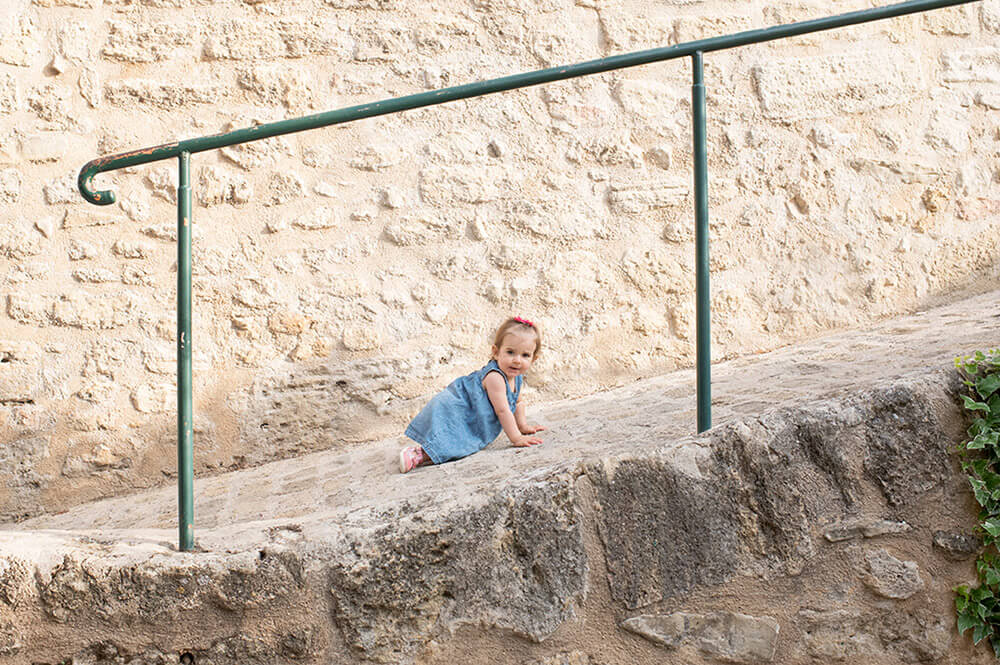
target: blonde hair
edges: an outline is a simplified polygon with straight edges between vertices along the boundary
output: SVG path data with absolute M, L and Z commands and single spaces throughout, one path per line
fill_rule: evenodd
M 495 334 L 493 344 L 493 349 L 499 349 L 505 336 L 511 333 L 517 333 L 533 335 L 536 342 L 536 346 L 532 358 L 535 359 L 541 351 L 542 343 L 540 331 L 536 324 L 526 319 L 519 317 L 511 317 L 506 320 L 500 325 Z

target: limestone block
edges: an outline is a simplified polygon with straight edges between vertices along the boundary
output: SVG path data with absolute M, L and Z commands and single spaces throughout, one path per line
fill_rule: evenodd
M 496 200 L 500 195 L 500 189 L 497 182 L 491 175 L 480 170 L 469 167 L 431 167 L 421 170 L 419 177 L 419 187 L 422 200 L 428 204 L 445 206 L 456 203 L 482 203 Z
M 100 4 L 100 0 L 32 0 L 33 4 L 43 7 L 67 7 L 91 9 L 96 7 Z
M 625 112 L 643 118 L 656 118 L 662 121 L 664 117 L 672 115 L 677 109 L 682 97 L 677 88 L 662 82 L 641 79 L 622 79 L 613 90 L 615 97 Z
M 981 4 L 981 12 L 980 16 L 983 28 L 989 32 L 1000 34 L 1000 0 L 984 0 Z
M 303 109 L 311 106 L 313 98 L 313 78 L 309 71 L 297 66 L 291 66 L 280 64 L 260 64 L 250 67 L 238 69 L 237 84 L 242 88 L 248 91 L 256 102 L 266 106 L 275 107 L 282 105 L 290 109 Z
M 17 224 L 5 223 L 0 223 L 0 255 L 16 260 L 20 260 L 41 253 L 41 244 L 36 234 L 30 232 L 26 225 L 23 221 Z
M 200 204 L 207 207 L 225 203 L 235 205 L 246 203 L 252 198 L 253 192 L 249 179 L 244 175 L 227 168 L 212 166 L 206 166 L 199 169 L 199 176 L 197 188 L 197 197 Z
M 78 398 L 91 403 L 99 405 L 112 403 L 119 388 L 116 384 L 108 380 L 100 380 L 86 383 L 74 394 Z
M 584 193 L 570 191 L 556 197 L 544 197 L 543 201 L 537 203 L 529 200 L 521 200 L 508 203 L 508 210 L 504 213 L 503 221 L 512 228 L 524 230 L 543 238 L 566 240 L 577 240 L 585 238 L 604 237 L 607 233 L 609 219 L 605 208 L 594 209 L 587 206 Z M 575 202 L 567 205 L 563 203 L 564 197 Z
M 87 207 L 67 210 L 63 217 L 61 227 L 66 230 L 81 229 L 91 227 L 96 227 L 111 226 L 117 224 L 120 220 L 114 217 L 110 217 L 105 214 L 102 209 L 98 209 L 93 207 Z
M 318 20 L 301 20 L 285 19 L 267 22 L 255 20 L 234 20 L 214 25 L 213 33 L 203 43 L 203 57 L 209 60 L 254 60 L 284 58 L 297 58 L 316 55 L 345 55 L 346 51 L 343 34 L 334 23 L 328 23 Z
M 584 250 L 574 250 L 560 253 L 542 268 L 544 284 L 544 298 L 554 303 L 577 303 L 601 298 L 615 283 L 613 270 L 599 256 L 592 252 Z M 528 261 L 518 263 L 520 269 L 533 264 Z
M 0 560 L 0 600 L 9 607 L 14 608 L 18 607 L 27 599 L 33 595 L 33 572 L 28 563 L 15 556 L 2 556 Z
M 87 66 L 82 69 L 77 82 L 77 86 L 80 94 L 87 102 L 91 108 L 96 108 L 100 106 L 102 94 L 102 85 L 100 76 L 95 68 Z
M 67 86 L 47 83 L 34 87 L 29 94 L 27 101 L 29 108 L 41 119 L 53 127 L 61 129 L 74 128 L 78 126 L 73 116 L 71 101 L 74 92 L 72 88 Z
M 873 635 L 866 618 L 857 610 L 842 610 L 820 611 L 804 609 L 797 614 L 797 621 L 803 628 L 805 646 L 812 657 L 842 661 L 852 656 L 875 653 L 880 645 L 877 637 Z
M 532 17 L 528 20 L 528 42 L 530 51 L 544 66 L 549 67 L 576 61 L 596 58 L 602 56 L 601 45 L 602 39 L 597 15 L 593 12 L 575 8 Z
M 341 162 L 340 152 L 328 146 L 322 145 L 305 145 L 302 150 L 303 162 L 306 166 L 322 169 L 328 169 L 332 168 Z
M 36 220 L 33 227 L 47 239 L 51 239 L 55 232 L 57 221 L 55 217 L 49 216 Z
M 397 143 L 377 145 L 368 145 L 353 158 L 349 163 L 351 167 L 361 170 L 375 172 L 385 170 L 402 162 L 407 156 L 405 150 Z
M 35 343 L 10 340 L 0 340 L 0 402 L 6 405 L 30 403 L 44 391 L 45 383 L 43 374 L 40 370 L 41 351 Z
M 973 6 L 956 6 L 922 13 L 921 16 L 924 29 L 932 34 L 945 35 L 968 36 L 976 26 L 977 7 Z
M 14 203 L 19 199 L 21 192 L 21 185 L 22 179 L 20 170 L 12 168 L 0 170 L 0 203 Z
M 932 116 L 924 135 L 925 142 L 935 150 L 947 153 L 964 153 L 969 149 L 970 144 L 968 119 L 949 112 L 935 111 Z
M 951 532 L 937 529 L 932 536 L 932 542 L 934 547 L 939 550 L 948 558 L 955 561 L 961 561 L 970 559 L 982 548 L 982 539 L 974 534 Z
M 117 274 L 109 270 L 101 268 L 81 268 L 73 271 L 72 276 L 78 281 L 84 283 L 105 283 L 118 281 Z
M 688 184 L 671 180 L 639 185 L 631 184 L 624 184 L 612 185 L 608 194 L 608 202 L 612 212 L 619 214 L 636 215 L 659 209 L 683 205 L 687 198 L 689 190 Z
M 908 663 L 931 662 L 941 659 L 948 651 L 952 638 L 952 622 L 924 608 L 913 612 L 892 610 L 869 613 L 855 608 L 822 611 L 803 609 L 798 612 L 796 620 L 803 632 L 806 649 L 813 658 L 840 661 L 861 657 L 897 657 Z
M 968 49 L 947 51 L 941 55 L 941 80 L 947 83 L 1000 83 L 1000 49 L 992 47 L 981 47 Z
M 253 171 L 265 166 L 272 166 L 283 157 L 292 154 L 292 150 L 287 140 L 282 137 L 273 137 L 271 138 L 227 147 L 220 150 L 222 156 L 246 171 Z
M 728 662 L 743 663 L 773 662 L 780 626 L 773 617 L 757 617 L 729 612 L 702 614 L 677 612 L 669 615 L 642 615 L 622 621 L 623 627 L 669 649 L 691 646 L 706 654 Z
M 26 136 L 21 139 L 21 156 L 29 161 L 39 163 L 59 161 L 65 154 L 82 152 L 85 147 L 85 140 L 77 135 L 65 132 L 44 132 Z
M 69 553 L 40 579 L 40 596 L 45 613 L 55 621 L 64 622 L 71 618 L 84 617 L 89 621 L 106 621 L 114 625 L 151 625 L 194 610 L 222 609 L 232 611 L 242 607 L 266 608 L 301 591 L 303 567 L 294 554 L 276 547 L 267 549 L 263 558 L 257 550 L 233 553 L 210 553 L 203 557 L 185 559 L 148 554 L 130 565 L 127 575 L 109 568 L 110 560 Z
M 778 60 L 753 67 L 753 76 L 758 97 L 764 114 L 767 118 L 784 122 L 793 122 L 805 119 L 835 116 L 847 113 L 859 113 L 906 103 L 912 99 L 922 87 L 921 67 L 913 55 L 893 50 L 883 53 L 846 54 Z
M 386 10 L 398 8 L 404 4 L 401 0 L 324 0 L 325 3 L 337 9 L 367 9 Z
M 94 31 L 89 24 L 75 21 L 69 21 L 64 23 L 57 33 L 56 40 L 58 52 L 62 57 L 71 62 L 87 62 L 91 60 L 91 39 Z
M 425 245 L 444 237 L 457 237 L 458 230 L 454 222 L 443 220 L 435 216 L 425 214 L 417 216 L 408 216 L 388 224 L 384 230 L 385 237 L 397 245 L 404 246 Z
M 340 226 L 341 221 L 332 209 L 326 206 L 318 206 L 301 215 L 295 216 L 285 221 L 286 226 L 289 223 L 296 227 L 308 230 L 321 230 L 333 228 Z
M 107 40 L 101 52 L 104 58 L 134 64 L 155 62 L 173 59 L 189 51 L 196 41 L 200 41 L 199 26 L 193 23 L 169 23 L 165 22 L 141 23 L 130 21 L 111 21 Z
M 366 322 L 361 322 L 357 323 L 350 323 L 344 327 L 342 341 L 345 348 L 354 351 L 365 351 L 377 349 L 381 347 L 383 343 L 383 337 L 381 329 L 377 325 Z
M 120 279 L 122 283 L 126 285 L 145 286 L 151 286 L 156 283 L 155 279 L 148 271 L 141 267 L 132 265 L 122 267 Z
M 681 43 L 740 32 L 752 29 L 754 25 L 749 14 L 729 14 L 727 15 L 705 15 L 694 17 L 686 17 L 678 19 L 674 24 L 674 36 L 677 43 Z
M 150 170 L 146 176 L 146 182 L 152 190 L 153 194 L 171 203 L 176 204 L 177 200 L 178 174 L 176 168 L 171 168 L 164 166 L 158 166 Z
M 39 327 L 49 325 L 53 301 L 52 299 L 35 294 L 9 294 L 7 301 L 7 314 L 14 320 L 20 323 Z
M 824 537 L 831 542 L 838 542 L 855 539 L 877 537 L 883 535 L 896 534 L 908 532 L 912 527 L 904 521 L 878 520 L 850 520 L 832 525 L 824 530 Z
M 0 114 L 9 114 L 19 109 L 19 94 L 16 79 L 10 74 L 6 72 L 0 72 Z
M 409 658 L 441 626 L 487 623 L 539 643 L 554 632 L 572 613 L 584 595 L 586 567 L 579 513 L 568 485 L 561 482 L 508 488 L 475 508 L 452 509 L 448 515 L 404 513 L 398 517 L 393 527 L 372 532 L 346 527 L 343 554 L 330 560 L 330 592 L 334 600 L 335 616 L 347 643 L 367 660 L 394 662 Z M 394 628 L 401 622 L 408 627 L 404 632 Z M 475 585 L 463 582 L 468 579 L 480 580 Z
M 371 20 L 363 19 L 351 26 L 350 33 L 354 40 L 353 59 L 358 62 L 369 63 L 394 63 L 402 61 L 406 55 L 413 50 L 414 37 L 411 29 L 397 22 L 391 22 L 384 20 L 376 22 Z
M 41 32 L 38 27 L 35 15 L 31 10 L 28 0 L 8 0 L 4 11 L 0 17 L 0 62 L 11 65 L 26 67 L 30 65 L 34 57 L 38 55 L 40 47 Z
M 887 598 L 898 599 L 906 599 L 923 589 L 924 584 L 919 574 L 918 564 L 912 561 L 902 561 L 896 558 L 883 548 L 867 550 L 864 555 L 864 564 L 860 571 L 864 583 L 879 595 Z
M 269 317 L 268 324 L 268 329 L 273 333 L 291 335 L 299 335 L 306 331 L 312 323 L 309 318 L 298 312 L 286 310 L 282 310 L 274 313 Z
M 264 205 L 271 206 L 283 204 L 302 197 L 305 193 L 305 186 L 301 176 L 293 172 L 279 172 L 275 171 L 269 176 L 266 193 L 264 197 Z
M 563 652 L 538 660 L 526 661 L 521 665 L 607 665 L 601 661 L 596 660 L 584 651 L 570 651 L 568 652 Z
M 177 110 L 193 104 L 216 104 L 230 95 L 230 88 L 221 85 L 181 83 L 177 84 L 141 79 L 126 79 L 107 82 L 104 87 L 104 99 L 117 106 L 126 107 L 153 107 L 165 110 Z
M 120 239 L 115 242 L 112 248 L 112 252 L 119 257 L 129 259 L 144 259 L 149 257 L 153 251 L 151 246 L 146 243 L 130 241 Z
M 55 324 L 88 330 L 99 329 L 111 329 L 133 324 L 139 318 L 146 315 L 144 301 L 136 295 L 128 292 L 119 292 L 103 296 L 92 296 L 85 294 L 64 295 L 54 302 L 52 309 L 52 318 Z
M 144 413 L 162 413 L 174 409 L 176 405 L 176 385 L 168 383 L 143 383 L 134 389 L 130 397 L 133 407 L 138 411 Z
M 684 294 L 694 292 L 693 268 L 686 254 L 682 254 L 675 250 L 655 246 L 648 249 L 633 247 L 627 250 L 621 259 L 621 267 L 625 274 L 642 293 L 649 295 L 669 293 Z

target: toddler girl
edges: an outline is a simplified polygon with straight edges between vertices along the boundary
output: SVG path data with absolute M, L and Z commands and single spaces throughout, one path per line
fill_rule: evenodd
M 425 464 L 438 464 L 467 456 L 484 448 L 503 431 L 515 447 L 524 447 L 543 443 L 539 437 L 530 436 L 546 428 L 526 424 L 524 406 L 518 402 L 524 375 L 542 348 L 539 329 L 529 320 L 517 317 L 506 320 L 496 332 L 492 348 L 492 359 L 482 369 L 457 379 L 428 403 L 406 428 L 405 435 L 421 445 L 405 447 L 400 453 L 400 472 L 405 473 Z

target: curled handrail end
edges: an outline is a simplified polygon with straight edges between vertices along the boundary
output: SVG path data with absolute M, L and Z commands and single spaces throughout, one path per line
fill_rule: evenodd
M 93 176 L 98 172 L 92 161 L 82 168 L 78 177 L 78 188 L 84 199 L 93 204 L 98 205 L 112 205 L 116 200 L 115 194 L 109 190 L 103 190 L 93 191 L 92 186 Z

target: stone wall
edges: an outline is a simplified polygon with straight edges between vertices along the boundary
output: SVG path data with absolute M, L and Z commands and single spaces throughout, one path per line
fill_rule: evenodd
M 430 393 L 485 361 L 491 329 L 510 312 L 538 319 L 545 329 L 545 352 L 530 380 L 532 401 L 578 395 L 692 363 L 694 298 L 689 63 L 647 66 L 194 155 L 194 331 L 197 471 L 228 469 L 397 433 Z M 865 7 L 865 2 L 766 2 L 755 0 L 543 0 L 534 4 L 502 0 L 5 0 L 0 37 L 0 519 L 16 519 L 158 482 L 175 473 L 174 433 L 176 164 L 161 163 L 98 176 L 97 185 L 114 189 L 120 202 L 109 209 L 87 205 L 75 190 L 75 173 L 96 156 L 477 80 Z M 833 328 L 920 307 L 936 296 L 996 274 L 999 233 L 1000 0 L 710 55 L 706 60 L 710 141 L 714 350 L 716 357 L 758 352 Z
M 630 447 L 603 459 L 563 461 L 479 485 L 435 483 L 434 491 L 374 505 L 354 505 L 201 531 L 199 552 L 177 553 L 169 543 L 173 530 L 0 531 L 0 661 L 17 665 L 72 662 L 90 665 L 264 665 L 292 663 L 536 665 L 781 664 L 853 663 L 967 665 L 996 663 L 991 649 L 955 632 L 953 586 L 976 579 L 973 560 L 982 542 L 973 534 L 975 505 L 954 449 L 964 430 L 955 371 L 919 372 L 824 399 L 801 402 L 678 440 L 666 441 L 652 428 L 636 435 Z

